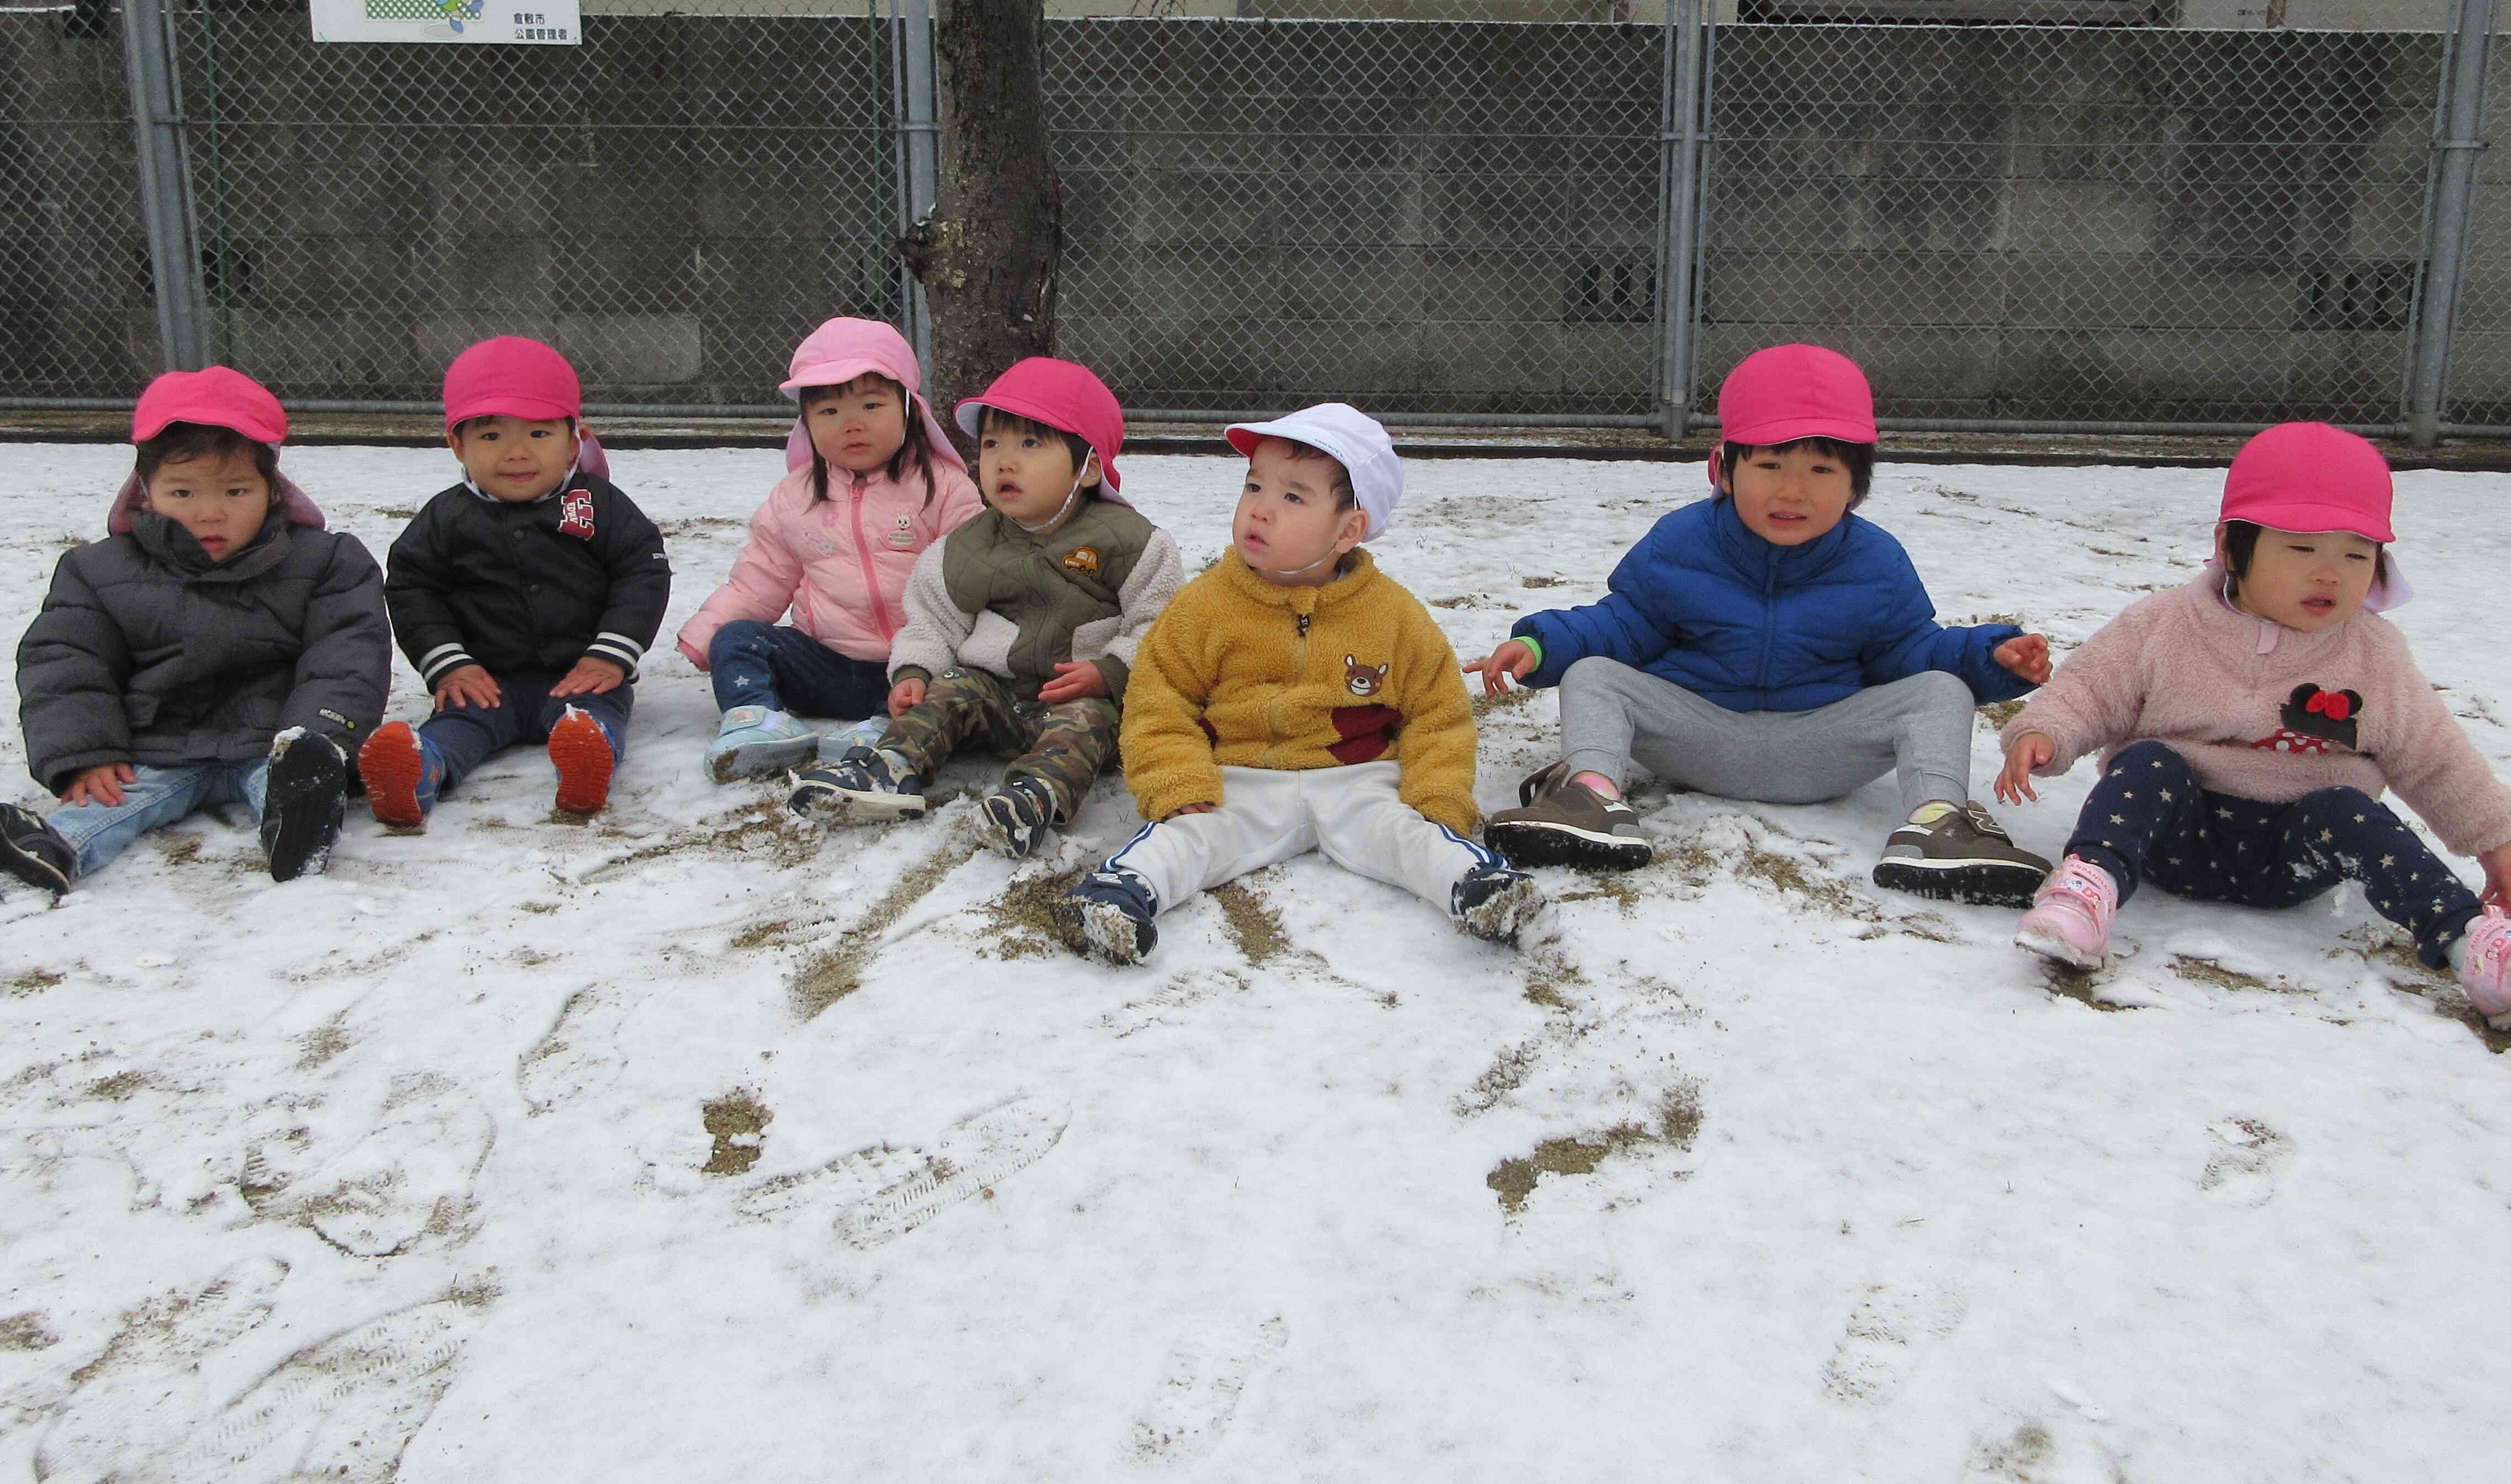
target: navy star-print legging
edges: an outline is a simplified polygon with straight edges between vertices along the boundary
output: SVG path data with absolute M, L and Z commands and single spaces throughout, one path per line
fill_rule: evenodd
M 2356 787 L 2324 789 L 2287 803 L 2267 803 L 2201 789 L 2183 757 L 2164 743 L 2146 740 L 2120 750 L 2093 788 L 2066 852 L 2104 868 L 2118 885 L 2122 904 L 2143 882 L 2186 898 L 2273 908 L 2299 904 L 2349 878 L 2363 883 L 2373 908 L 2414 933 L 2422 962 L 2437 969 L 2481 908 L 2477 894 L 2386 806 Z

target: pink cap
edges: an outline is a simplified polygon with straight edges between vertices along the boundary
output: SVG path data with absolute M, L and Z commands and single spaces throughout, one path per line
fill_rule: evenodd
M 1075 362 L 1034 356 L 1019 361 L 996 378 L 982 394 L 961 400 L 953 411 L 960 427 L 970 438 L 980 437 L 982 410 L 988 406 L 1079 436 L 1098 455 L 1104 486 L 1111 493 L 1121 487 L 1115 460 L 1124 440 L 1124 418 L 1116 397 L 1096 374 Z
M 499 336 L 476 344 L 457 356 L 445 372 L 444 396 L 447 431 L 469 418 L 502 414 L 533 422 L 581 418 L 582 397 L 579 376 L 563 356 L 543 342 L 521 336 Z
M 922 396 L 920 367 L 910 345 L 899 331 L 884 322 L 839 316 L 823 323 L 794 350 L 788 378 L 779 389 L 797 401 L 802 388 L 844 385 L 867 373 L 878 374 L 903 386 L 924 430 L 926 441 L 937 461 L 964 470 L 966 464 Z M 814 450 L 802 422 L 798 418 L 788 438 L 788 468 L 796 470 L 810 467 Z
M 2391 471 L 2379 451 L 2364 438 L 2324 423 L 2306 422 L 2275 425 L 2254 436 L 2235 456 L 2226 475 L 2219 519 L 2245 521 L 2291 532 L 2347 532 L 2382 544 L 2395 540 L 2391 519 L 2394 492 Z
M 1877 442 L 1872 389 L 1856 362 L 1838 352 L 1808 344 L 1789 344 L 1758 350 L 1739 363 L 1720 385 L 1718 407 L 1722 439 L 1762 448 L 1817 436 L 1853 443 Z
M 145 441 L 176 422 L 226 428 L 255 441 L 275 446 L 284 440 L 288 427 L 287 414 L 276 397 L 249 375 L 222 365 L 212 365 L 196 372 L 169 371 L 152 380 L 139 397 L 134 411 L 133 441 Z

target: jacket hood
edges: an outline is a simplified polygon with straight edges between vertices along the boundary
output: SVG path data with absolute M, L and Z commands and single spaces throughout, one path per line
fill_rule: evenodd
M 822 323 L 794 350 L 788 378 L 779 390 L 798 402 L 801 388 L 843 384 L 867 373 L 877 373 L 904 386 L 924 432 L 926 443 L 937 460 L 966 472 L 966 464 L 921 393 L 921 369 L 910 346 L 897 329 L 883 322 L 840 317 Z M 798 416 L 787 441 L 788 469 L 806 469 L 812 463 L 813 447 Z

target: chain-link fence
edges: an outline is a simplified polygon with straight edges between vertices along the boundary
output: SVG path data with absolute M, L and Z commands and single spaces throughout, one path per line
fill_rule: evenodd
M 1484 7 L 1329 3 L 1265 7 L 1297 19 L 1114 19 L 1050 22 L 1046 43 L 1053 151 L 1067 191 L 1061 346 L 1101 370 L 1134 407 L 1226 415 L 1331 392 L 1387 416 L 1651 421 L 1657 345 L 1659 119 L 1665 27 L 1609 23 L 1611 5 L 1545 0 L 1511 7 L 1516 22 L 1457 19 Z
M 2451 195 L 2449 160 L 2474 161 L 2474 105 L 2453 112 L 2450 37 L 2464 0 L 2407 0 L 2374 17 L 2396 30 L 2268 29 L 2234 0 L 1048 0 L 1044 46 L 1050 151 L 1064 184 L 1060 349 L 1099 369 L 1137 412 L 1213 419 L 1337 395 L 1395 420 L 1702 425 L 1723 370 L 1759 344 L 1816 338 L 1857 356 L 1903 427 L 2232 427 L 2305 415 L 2382 429 L 2426 420 L 2511 426 L 2511 179 Z M 134 109 L 121 13 L 105 0 L 0 0 L 0 400 L 121 400 L 157 367 L 191 355 L 247 366 L 299 406 L 426 406 L 453 351 L 491 332 L 540 334 L 574 359 L 598 406 L 664 412 L 767 407 L 792 344 L 831 312 L 916 323 L 895 238 L 931 192 L 927 0 L 590 0 L 577 47 L 315 45 L 301 0 L 164 0 L 168 102 Z
M 0 398 L 60 400 L 125 395 L 161 362 L 151 311 L 150 263 L 140 212 L 133 120 L 119 17 L 102 7 L 0 8 Z
M 302 6 L 263 13 L 200 8 L 175 15 L 176 61 L 197 125 L 189 141 L 210 356 L 252 368 L 285 397 L 303 401 L 427 402 L 437 396 L 444 364 L 465 344 L 497 332 L 546 337 L 576 363 L 594 401 L 700 407 L 772 403 L 793 344 L 827 313 L 898 318 L 902 285 L 891 245 L 900 227 L 886 27 L 865 8 L 734 0 L 717 15 L 585 15 L 581 46 L 315 45 Z

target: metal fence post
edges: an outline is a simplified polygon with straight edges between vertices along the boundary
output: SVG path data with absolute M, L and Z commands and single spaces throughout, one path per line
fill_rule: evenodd
M 937 203 L 940 133 L 934 19 L 929 0 L 899 0 L 895 13 L 898 41 L 894 73 L 896 126 L 900 136 L 900 188 L 903 212 L 902 233 L 930 212 Z M 929 310 L 922 285 L 902 263 L 900 271 L 905 331 L 921 363 L 930 365 L 932 354 Z
M 1662 160 L 1658 298 L 1664 346 L 1661 396 L 1665 433 L 1670 440 L 1680 441 L 1690 428 L 1700 228 L 1703 212 L 1700 160 L 1708 76 L 1708 24 L 1702 0 L 1671 0 L 1667 6 L 1660 132 Z
M 164 0 L 123 0 L 125 52 L 136 139 L 140 206 L 150 251 L 162 357 L 167 369 L 196 369 L 206 364 L 198 241 L 191 209 L 190 183 L 171 27 Z
M 2455 22 L 2445 62 L 2441 113 L 2436 130 L 2432 209 L 2428 221 L 2428 268 L 2418 305 L 2408 414 L 2410 437 L 2416 447 L 2437 444 L 2463 278 L 2478 153 L 2488 146 L 2481 135 L 2494 0 L 2457 0 Z

